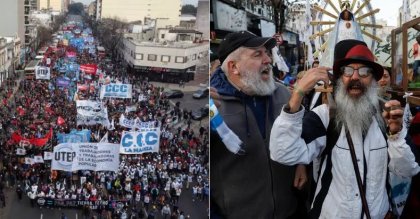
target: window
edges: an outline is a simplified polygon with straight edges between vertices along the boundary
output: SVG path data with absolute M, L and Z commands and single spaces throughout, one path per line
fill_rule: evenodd
M 196 60 L 197 55 L 195 54 L 192 55 L 192 60 Z
M 170 56 L 166 55 L 162 55 L 161 57 L 161 61 L 164 62 L 170 62 Z
M 185 63 L 185 57 L 180 56 L 176 56 L 175 63 Z
M 153 54 L 148 54 L 148 61 L 156 61 L 157 57 L 157 55 Z
M 143 54 L 141 53 L 136 53 L 135 58 L 135 59 L 139 60 L 143 60 Z
M 161 34 L 161 38 L 165 38 L 165 34 Z

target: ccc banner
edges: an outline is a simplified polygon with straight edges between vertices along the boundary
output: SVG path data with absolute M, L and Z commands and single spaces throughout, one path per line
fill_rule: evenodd
M 108 85 L 103 85 L 101 89 L 100 98 L 103 99 L 104 97 L 119 98 L 132 98 L 132 85 L 130 84 L 106 84 Z

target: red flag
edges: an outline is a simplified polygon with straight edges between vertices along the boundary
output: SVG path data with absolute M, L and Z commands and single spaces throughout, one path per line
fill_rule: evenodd
M 57 125 L 61 126 L 62 125 L 66 122 L 65 121 L 60 115 L 57 120 Z

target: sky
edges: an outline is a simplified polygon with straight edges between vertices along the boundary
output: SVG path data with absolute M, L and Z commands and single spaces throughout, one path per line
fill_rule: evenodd
M 398 17 L 399 9 L 402 5 L 402 0 L 371 0 L 371 5 L 373 9 L 379 8 L 381 10 L 376 14 L 376 19 L 385 19 L 388 23 L 389 26 L 397 26 Z

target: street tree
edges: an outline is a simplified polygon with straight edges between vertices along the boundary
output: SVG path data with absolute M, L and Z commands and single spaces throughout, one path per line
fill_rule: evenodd
M 194 7 L 196 6 L 189 4 L 185 4 L 187 5 L 183 5 L 181 9 L 181 14 L 188 14 L 196 16 L 197 12 L 197 7 Z
M 112 18 L 106 18 L 101 20 L 98 24 L 96 28 L 97 35 L 101 43 L 102 43 L 106 50 L 111 56 L 114 60 L 117 56 L 119 48 L 119 46 L 122 42 L 124 37 L 124 33 L 125 31 L 128 27 L 128 23 L 121 21 L 119 18 L 116 17 Z

